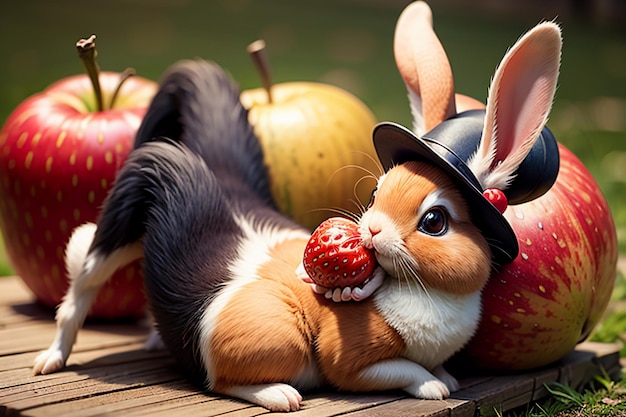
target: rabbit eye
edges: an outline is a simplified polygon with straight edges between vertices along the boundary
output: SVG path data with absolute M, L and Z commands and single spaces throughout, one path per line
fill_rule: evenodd
M 373 206 L 375 199 L 376 191 L 377 193 L 377 188 L 374 188 L 372 191 L 369 202 L 367 206 L 367 208 L 369 208 Z
M 446 233 L 448 229 L 448 213 L 441 207 L 434 207 L 426 212 L 419 221 L 418 228 L 419 231 L 432 236 L 440 236 Z

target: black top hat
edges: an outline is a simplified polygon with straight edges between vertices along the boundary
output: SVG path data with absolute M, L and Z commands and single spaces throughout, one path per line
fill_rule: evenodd
M 500 212 L 483 194 L 483 188 L 466 163 L 479 147 L 483 127 L 485 112 L 481 110 L 473 110 L 458 114 L 440 124 L 420 138 L 408 129 L 398 124 L 387 122 L 380 123 L 375 127 L 373 135 L 374 145 L 385 171 L 396 165 L 409 161 L 426 160 L 447 172 L 458 185 L 470 208 L 472 219 L 482 232 L 491 248 L 494 261 L 499 264 L 506 264 L 511 262 L 517 257 L 519 249 L 515 233 L 506 219 Z M 558 146 L 554 137 L 548 128 L 544 128 L 535 144 L 526 158 L 518 168 L 514 179 L 506 190 L 502 190 L 510 204 L 519 204 L 535 199 L 549 190 L 556 180 L 559 168 L 559 155 Z

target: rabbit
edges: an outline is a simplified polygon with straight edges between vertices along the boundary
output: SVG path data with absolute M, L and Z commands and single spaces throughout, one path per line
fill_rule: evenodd
M 298 273 L 310 232 L 280 213 L 272 200 L 261 148 L 241 104 L 234 83 L 217 64 L 196 60 L 177 63 L 167 72 L 139 130 L 135 148 L 118 175 L 96 225 L 77 229 L 68 246 L 67 261 L 71 285 L 57 312 L 57 333 L 50 347 L 35 359 L 34 374 L 45 374 L 62 369 L 96 292 L 116 269 L 135 259 L 143 258 L 146 293 L 160 336 L 189 378 L 207 390 L 255 403 L 272 411 L 295 411 L 301 407 L 303 391 L 327 385 L 353 392 L 401 389 L 417 398 L 443 399 L 460 386 L 442 365 L 472 337 L 480 319 L 481 291 L 492 272 L 495 246 L 474 222 L 472 208 L 454 177 L 430 160 L 408 160 L 398 164 L 383 160 L 387 170 L 380 178 L 372 199 L 358 222 L 364 245 L 374 249 L 379 267 L 366 291 L 348 290 L 360 301 L 342 302 L 322 296 Z M 552 50 L 541 45 L 561 42 L 557 25 L 550 30 L 533 30 L 508 52 L 490 87 L 496 96 L 487 107 L 496 113 L 511 110 L 499 96 L 499 82 L 511 72 L 525 80 L 557 74 L 535 70 Z M 485 117 L 486 122 L 499 120 L 498 128 L 537 135 L 536 117 Z M 489 139 L 496 152 L 520 157 L 532 140 L 518 137 Z M 539 113 L 544 121 L 550 108 L 537 100 L 527 100 L 528 88 L 520 88 L 510 100 L 521 104 L 524 115 Z M 529 43 L 539 43 L 539 61 L 519 53 Z M 382 140 L 395 135 L 381 125 L 373 133 Z M 423 13 L 415 24 L 424 25 Z
M 452 147 L 457 157 L 462 152 L 467 155 L 454 164 L 467 166 L 464 181 L 472 176 L 479 194 L 494 190 L 504 190 L 506 204 L 520 204 L 538 197 L 547 191 L 556 179 L 559 167 L 559 153 L 557 143 L 546 125 L 555 93 L 560 64 L 562 42 L 560 26 L 552 22 L 542 22 L 525 34 L 504 56 L 492 80 L 486 105 L 471 97 L 455 92 L 452 70 L 444 49 L 432 28 L 432 13 L 427 3 L 418 0 L 405 7 L 398 20 L 394 37 L 394 54 L 398 70 L 407 88 L 410 107 L 413 118 L 412 131 L 389 123 L 376 126 L 374 133 L 376 149 L 385 170 L 415 156 L 414 143 L 406 146 L 395 142 L 419 142 L 419 137 L 432 136 L 435 131 L 454 138 L 443 137 L 443 147 Z M 480 224 L 482 232 L 499 222 L 502 230 L 496 238 L 488 236 L 494 259 L 494 267 L 511 262 L 518 253 L 516 236 L 504 219 L 496 214 L 473 193 L 465 197 L 480 202 L 472 214 L 472 221 Z M 301 266 L 297 275 L 312 286 L 313 291 L 335 301 L 361 301 L 376 290 L 383 280 L 371 280 L 366 292 L 359 288 L 325 288 L 315 284 Z M 367 243 L 372 237 L 372 228 L 368 226 L 371 210 L 367 210 L 360 220 L 360 232 Z M 373 230 L 382 228 L 378 223 Z
M 342 390 L 361 391 L 402 388 L 420 398 L 444 398 L 456 385 L 439 364 L 454 351 L 475 319 L 477 292 L 490 268 L 490 253 L 478 230 L 472 227 L 461 198 L 447 177 L 431 168 L 422 178 L 411 173 L 422 169 L 416 164 L 386 175 L 392 197 L 395 177 L 405 178 L 426 189 L 414 192 L 413 210 L 419 206 L 424 193 L 436 192 L 438 205 L 448 201 L 460 229 L 470 233 L 463 246 L 478 242 L 475 258 L 481 273 L 466 277 L 466 283 L 451 292 L 432 290 L 423 298 L 421 285 L 407 278 L 390 283 L 387 290 L 358 304 L 337 304 L 317 295 L 295 275 L 310 233 L 277 211 L 268 191 L 267 175 L 260 150 L 232 82 L 218 66 L 201 61 L 177 63 L 166 75 L 138 133 L 137 146 L 129 156 L 106 201 L 96 228 L 87 225 L 77 230 L 67 252 L 85 258 L 83 263 L 71 261 L 72 284 L 57 313 L 58 335 L 50 348 L 35 359 L 35 373 L 50 373 L 63 367 L 77 332 L 98 289 L 117 267 L 143 256 L 146 293 L 163 342 L 180 363 L 190 379 L 212 391 L 250 401 L 275 411 L 297 410 L 302 400 L 299 390 L 330 384 Z M 88 252 L 80 253 L 80 241 L 87 241 L 92 237 Z M 396 311 L 397 306 L 411 301 L 415 308 Z M 432 309 L 433 305 L 444 303 L 456 308 Z M 180 142 L 161 136 L 181 137 Z M 457 282 L 465 279 L 454 272 Z M 408 335 L 399 332 L 407 325 Z

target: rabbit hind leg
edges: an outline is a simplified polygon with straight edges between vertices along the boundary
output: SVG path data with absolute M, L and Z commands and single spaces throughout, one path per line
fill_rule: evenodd
M 51 373 L 63 368 L 75 342 L 78 331 L 82 326 L 90 308 L 101 288 L 118 268 L 142 257 L 142 251 L 141 242 L 136 242 L 117 249 L 108 255 L 102 255 L 96 250 L 83 254 L 73 250 L 71 245 L 89 247 L 89 245 L 79 245 L 75 242 L 85 239 L 91 241 L 96 230 L 95 225 L 85 225 L 74 232 L 68 245 L 67 262 L 71 281 L 70 286 L 56 313 L 57 332 L 53 341 L 48 349 L 40 353 L 34 361 L 33 369 L 34 375 Z M 72 265 L 83 264 L 79 269 Z M 84 262 L 77 261 L 83 255 Z

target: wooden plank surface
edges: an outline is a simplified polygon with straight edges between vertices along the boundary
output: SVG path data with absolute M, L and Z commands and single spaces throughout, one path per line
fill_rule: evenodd
M 33 376 L 31 367 L 34 357 L 51 342 L 55 331 L 53 312 L 39 306 L 17 277 L 0 278 L 0 416 L 62 416 L 75 417 L 98 416 L 163 416 L 182 415 L 186 417 L 201 416 L 251 416 L 268 413 L 265 409 L 243 402 L 200 391 L 179 374 L 175 362 L 167 352 L 146 352 L 142 344 L 149 331 L 147 323 L 88 323 L 80 333 L 67 367 L 61 372 L 43 376 Z M 462 389 L 443 401 L 429 401 L 410 398 L 400 391 L 364 394 L 348 394 L 328 391 L 305 394 L 302 410 L 288 415 L 316 417 L 339 415 L 360 416 L 470 417 L 495 410 L 505 411 L 547 396 L 544 383 L 556 381 L 578 388 L 589 381 L 603 370 L 618 379 L 621 370 L 618 345 L 587 343 L 582 344 L 563 360 L 551 367 L 523 374 L 503 376 L 472 376 L 460 380 Z

